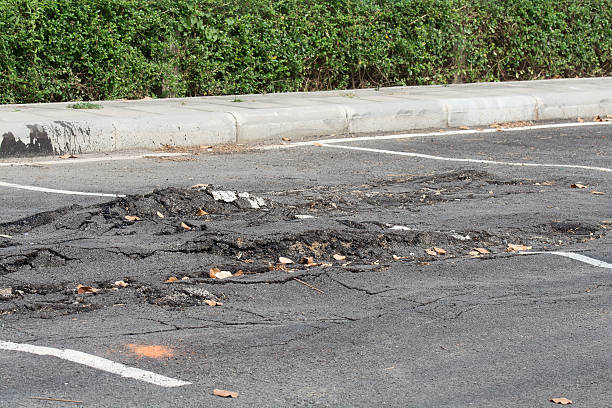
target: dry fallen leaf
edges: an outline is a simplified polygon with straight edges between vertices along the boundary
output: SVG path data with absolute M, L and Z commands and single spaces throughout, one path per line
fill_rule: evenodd
M 460 126 L 459 129 L 465 130 L 469 130 L 470 128 L 467 126 Z
M 443 249 L 438 247 L 434 247 L 433 250 L 434 250 L 436 254 L 441 255 L 443 255 L 447 253 L 447 251 Z
M 121 280 L 113 282 L 115 283 L 112 285 L 116 287 L 120 287 L 124 288 L 128 286 L 128 285 L 129 284 L 122 280 Z
M 202 149 L 211 149 L 214 147 L 211 145 L 200 145 L 199 148 Z
M 333 257 L 335 260 L 340 261 L 347 259 L 345 258 L 347 257 L 339 254 L 334 254 Z
M 605 195 L 605 193 L 604 192 L 596 191 L 591 191 L 591 194 L 598 195 Z
M 291 259 L 284 257 L 280 256 L 282 257 L 279 257 L 279 262 L 282 264 L 291 264 L 295 263 Z
M 580 117 L 578 117 L 577 120 L 577 122 L 581 123 L 585 122 L 583 121 L 585 120 Z
M 282 137 L 281 140 L 287 142 L 291 141 L 291 139 L 287 137 Z
M 160 211 L 156 211 L 158 212 L 156 213 L 159 218 L 164 219 L 165 217 Z
M 238 398 L 239 394 L 239 393 L 226 390 L 218 389 L 214 389 L 213 391 L 213 395 L 225 398 L 229 397 L 234 398 Z
M 468 254 L 472 257 L 480 257 L 481 255 L 478 251 L 472 250 L 473 251 L 469 251 Z
M 190 278 L 189 276 L 188 276 L 184 276 L 180 279 L 184 281 L 191 279 Z
M 425 248 L 425 252 L 430 255 L 435 256 L 437 255 L 436 251 L 432 249 L 428 249 L 430 248 L 426 249 Z
M 475 248 L 473 249 L 481 254 L 489 254 L 490 252 L 490 251 L 484 248 Z
M 508 246 L 506 250 L 506 252 L 513 252 L 518 251 L 531 250 L 532 248 L 532 246 L 527 246 L 519 244 L 508 244 Z
M 243 276 L 244 274 L 243 270 L 239 270 L 233 274 L 234 277 Z
M 165 282 L 166 283 L 170 283 L 178 281 L 178 278 L 174 276 L 172 276 L 168 278 Z
M 209 277 L 215 279 L 223 279 L 228 278 L 233 276 L 231 272 L 227 271 L 223 271 L 216 267 L 214 267 L 209 270 Z
M 129 221 L 138 221 L 141 219 L 137 216 L 126 215 L 124 218 Z
M 571 404 L 574 402 L 564 397 L 560 397 L 562 398 L 554 398 L 550 399 L 550 401 L 556 404 L 567 405 Z
M 208 184 L 197 184 L 192 186 L 191 185 L 191 189 L 196 189 L 205 188 L 209 186 Z
M 180 223 L 182 224 L 180 224 L 182 228 L 188 231 L 192 229 L 192 228 L 183 222 Z
M 212 307 L 218 306 L 222 306 L 223 304 L 222 302 L 218 302 L 214 300 L 212 300 L 208 299 L 204 301 L 206 304 Z
M 317 142 L 313 142 L 312 145 L 313 146 L 321 147 L 323 146 L 322 144 Z
M 196 215 L 199 216 L 203 216 L 208 214 L 208 213 L 200 208 L 198 208 Z
M 215 278 L 217 273 L 221 272 L 221 270 L 220 269 L 216 267 L 211 267 L 209 271 L 209 277 L 214 279 Z
M 603 118 L 602 120 L 601 116 L 598 115 L 594 117 L 593 120 L 595 122 L 603 122 Z
M 91 293 L 95 293 L 101 290 L 90 286 L 85 286 L 80 284 L 78 285 L 77 286 L 77 292 L 78 294 Z
M 64 159 L 71 159 L 78 158 L 79 156 L 72 154 L 65 154 L 60 156 L 57 158 Z
M 571 184 L 570 188 L 584 189 L 588 188 L 588 185 L 581 184 L 579 183 L 574 183 L 576 184 Z
M 402 259 L 401 257 L 396 255 L 392 255 L 392 258 L 397 261 L 398 260 Z

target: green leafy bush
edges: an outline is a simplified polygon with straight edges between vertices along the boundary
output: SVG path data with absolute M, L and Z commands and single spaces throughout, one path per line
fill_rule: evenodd
M 364 87 L 541 78 L 607 75 L 612 74 L 612 8 L 609 0 L 473 0 L 469 2 L 452 0 L 231 0 L 0 0 L 0 103 L 94 100 L 100 99 L 207 95 L 359 88 Z

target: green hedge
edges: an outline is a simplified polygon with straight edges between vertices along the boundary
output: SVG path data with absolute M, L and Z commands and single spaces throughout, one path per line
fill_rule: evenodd
M 400 85 L 606 75 L 612 74 L 612 4 L 610 0 L 328 0 L 33 0 L 0 0 L 0 103 L 6 103 L 229 94 L 336 89 Z

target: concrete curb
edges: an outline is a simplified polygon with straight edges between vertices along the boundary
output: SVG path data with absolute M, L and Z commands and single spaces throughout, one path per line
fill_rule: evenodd
M 612 77 L 601 78 L 470 84 L 442 86 L 404 87 L 343 91 L 212 97 L 127 101 L 99 101 L 100 109 L 71 109 L 69 103 L 18 105 L 0 105 L 0 157 L 53 154 L 103 152 L 140 148 L 156 148 L 165 144 L 179 146 L 280 142 L 284 136 L 296 141 L 317 137 L 402 132 L 416 129 L 487 125 L 499 122 L 585 118 L 612 113 Z

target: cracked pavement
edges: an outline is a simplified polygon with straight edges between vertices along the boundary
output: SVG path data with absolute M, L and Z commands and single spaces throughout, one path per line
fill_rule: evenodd
M 193 383 L 188 386 L 166 389 L 53 358 L 0 350 L 0 406 L 71 406 L 75 404 L 31 400 L 32 395 L 82 400 L 85 407 L 141 406 L 377 406 L 550 406 L 549 398 L 566 396 L 577 406 L 612 406 L 610 367 L 612 283 L 611 270 L 548 254 L 518 254 L 505 251 L 510 243 L 531 246 L 534 251 L 570 251 L 608 262 L 612 261 L 612 174 L 584 169 L 511 167 L 501 165 L 448 162 L 311 146 L 293 148 L 226 153 L 200 152 L 181 162 L 145 159 L 2 168 L 1 181 L 80 191 L 128 194 L 123 198 L 72 196 L 4 188 L 4 211 L 0 216 L 0 242 L 0 289 L 11 289 L 0 296 L 0 340 L 76 350 Z M 353 146 L 454 157 L 612 167 L 612 125 L 355 142 Z M 172 350 L 172 357 L 157 359 L 134 355 L 129 344 L 162 345 Z M 228 203 L 219 199 L 218 191 L 247 192 L 264 200 L 254 206 L 245 196 Z M 213 387 L 237 391 L 240 398 L 227 400 L 212 396 Z M 208 273 L 213 266 L 235 274 L 229 279 L 212 279 Z M 96 293 L 77 293 L 79 283 L 99 289 Z M 446 254 L 429 255 L 426 249 L 443 248 Z M 587 189 L 569 188 L 574 182 L 588 185 Z M 281 255 L 296 263 L 279 265 Z M 473 255 L 474 248 L 485 248 L 489 253 Z M 207 306 L 209 300 L 223 302 L 223 306 Z

